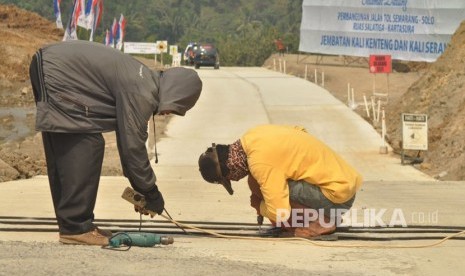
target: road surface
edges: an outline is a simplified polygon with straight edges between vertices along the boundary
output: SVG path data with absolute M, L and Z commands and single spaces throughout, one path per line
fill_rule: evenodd
M 198 171 L 197 158 L 212 142 L 226 144 L 236 141 L 248 128 L 261 124 L 284 124 L 301 125 L 340 154 L 363 174 L 365 181 L 355 201 L 352 223 L 362 231 L 349 233 L 349 239 L 315 244 L 299 241 L 270 241 L 223 239 L 207 236 L 174 234 L 175 244 L 154 248 L 133 248 L 124 252 L 85 246 L 67 246 L 58 244 L 53 210 L 46 177 L 42 176 L 27 180 L 0 183 L 0 275 L 64 275 L 134 275 L 144 273 L 157 273 L 163 275 L 204 275 L 208 274 L 229 275 L 275 275 L 279 274 L 350 275 L 459 275 L 464 267 L 462 256 L 465 246 L 465 239 L 453 239 L 433 247 L 440 238 L 465 229 L 463 206 L 464 182 L 438 182 L 410 166 L 402 166 L 398 157 L 392 153 L 380 154 L 381 138 L 369 124 L 336 99 L 326 90 L 305 80 L 261 68 L 233 68 L 223 67 L 219 70 L 204 68 L 198 70 L 204 85 L 203 91 L 198 103 L 185 117 L 173 117 L 168 126 L 166 136 L 158 144 L 159 164 L 154 165 L 160 189 L 164 194 L 167 210 L 177 220 L 217 227 L 227 226 L 239 234 L 255 233 L 255 212 L 249 206 L 247 181 L 234 182 L 235 196 L 229 196 L 223 188 L 203 181 Z M 121 194 L 129 182 L 123 177 L 103 177 L 95 211 L 97 222 L 102 226 L 114 231 L 137 229 L 139 217 L 128 203 L 121 199 Z M 144 221 L 143 227 L 157 231 L 181 231 L 161 218 L 154 221 Z M 370 221 L 398 224 L 404 221 L 408 227 L 395 227 L 390 230 L 365 227 L 366 218 Z M 414 247 L 419 245 L 426 248 L 391 248 L 401 246 Z M 376 233 L 365 233 L 366 229 L 374 229 Z M 370 220 L 370 214 L 375 215 L 375 220 Z

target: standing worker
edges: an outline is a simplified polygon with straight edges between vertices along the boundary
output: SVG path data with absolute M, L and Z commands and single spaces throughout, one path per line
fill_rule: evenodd
M 229 145 L 214 145 L 199 157 L 199 168 L 202 176 L 208 182 L 222 184 L 232 196 L 231 180 L 236 181 L 248 176 L 248 182 L 251 193 L 251 206 L 257 211 L 257 215 L 266 217 L 274 224 L 280 224 L 287 231 L 286 235 L 292 234 L 298 237 L 311 238 L 321 235 L 329 234 L 335 231 L 338 217 L 351 208 L 357 191 L 362 183 L 362 176 L 331 149 L 320 141 L 306 132 L 304 128 L 295 126 L 265 125 L 249 129 L 242 138 Z M 291 208 L 301 212 L 305 209 L 313 210 L 312 217 L 309 221 L 293 225 L 292 215 L 296 215 Z
M 135 209 L 147 215 L 147 209 L 161 214 L 164 208 L 164 199 L 156 184 L 156 177 L 150 163 L 145 145 L 147 138 L 147 124 L 151 116 L 173 114 L 182 116 L 194 106 L 200 95 L 202 82 L 194 70 L 179 67 L 161 71 L 154 71 L 132 57 L 117 50 L 97 43 L 82 41 L 68 41 L 48 45 L 38 50 L 32 60 L 30 67 L 30 77 L 37 108 L 36 121 L 36 129 L 42 132 L 49 181 L 55 213 L 59 229 L 59 241 L 66 244 L 107 245 L 112 234 L 109 230 L 100 229 L 94 225 L 94 210 L 104 154 L 104 145 L 103 132 L 115 131 L 123 172 L 134 189 L 144 195 L 147 201 L 146 209 Z

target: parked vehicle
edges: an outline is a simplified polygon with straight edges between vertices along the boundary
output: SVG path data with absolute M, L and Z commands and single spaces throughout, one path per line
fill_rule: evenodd
M 200 68 L 202 66 L 213 66 L 215 70 L 216 69 L 219 69 L 220 65 L 219 51 L 218 50 L 213 44 L 201 44 L 194 48 L 194 57 L 193 62 L 196 69 Z

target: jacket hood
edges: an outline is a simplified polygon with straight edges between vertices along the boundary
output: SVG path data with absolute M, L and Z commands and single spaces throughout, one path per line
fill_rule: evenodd
M 176 67 L 164 71 L 160 76 L 160 80 L 159 97 L 160 101 L 159 106 L 156 112 L 157 114 L 163 111 L 171 111 L 177 115 L 184 116 L 186 112 L 194 106 L 200 95 L 202 88 L 202 82 L 195 70 L 186 68 L 180 67 Z

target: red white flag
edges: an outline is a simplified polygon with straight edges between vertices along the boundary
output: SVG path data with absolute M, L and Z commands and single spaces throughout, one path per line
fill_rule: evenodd
M 92 19 L 91 32 L 89 40 L 92 41 L 93 41 L 93 36 L 96 29 L 100 23 L 102 17 L 103 11 L 103 0 L 93 0 L 92 7 Z
M 116 44 L 116 48 L 119 50 L 121 50 L 123 45 L 125 31 L 126 21 L 122 13 L 119 20 L 118 36 L 117 34 Z
M 111 45 L 110 44 L 110 33 L 108 29 L 106 31 L 106 35 L 104 40 L 104 44 L 107 46 Z
M 81 0 L 75 0 L 74 3 L 70 18 L 63 38 L 63 41 L 70 40 L 77 40 L 77 32 L 76 34 L 77 23 L 79 16 L 80 16 L 82 7 L 81 6 Z
M 80 5 L 80 10 L 79 14 L 77 18 L 77 25 L 84 28 L 87 28 L 86 17 L 85 13 L 86 5 L 86 0 L 79 0 L 80 2 L 79 7 Z M 87 1 L 91 1 L 93 0 L 89 0 Z
M 116 20 L 116 18 L 114 18 L 112 26 L 110 32 L 111 32 L 110 37 L 110 46 L 114 48 L 115 46 L 115 42 L 116 36 L 118 33 L 119 24 L 118 23 Z

